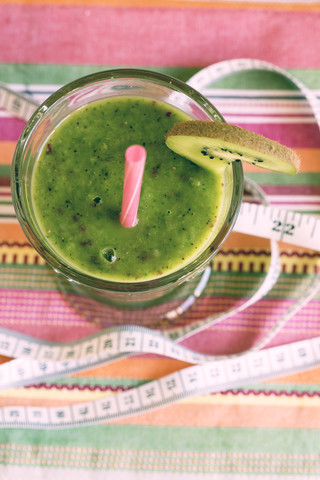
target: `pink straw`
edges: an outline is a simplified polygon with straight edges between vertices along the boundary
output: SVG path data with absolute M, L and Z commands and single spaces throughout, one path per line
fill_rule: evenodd
M 129 228 L 134 226 L 138 223 L 137 212 L 139 204 L 142 181 L 147 152 L 145 148 L 139 145 L 133 145 L 128 147 L 125 154 L 125 167 L 123 193 L 122 206 L 120 221 L 123 226 Z

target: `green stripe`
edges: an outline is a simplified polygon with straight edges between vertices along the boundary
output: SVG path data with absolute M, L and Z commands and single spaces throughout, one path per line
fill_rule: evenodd
M 320 172 L 310 172 L 304 173 L 302 172 L 298 174 L 293 176 L 279 173 L 251 172 L 253 173 L 246 173 L 245 176 L 250 179 L 261 185 L 314 185 L 318 186 L 320 183 Z
M 318 89 L 320 88 L 319 69 L 288 69 L 287 71 L 289 72 L 298 79 L 303 82 L 311 89 Z
M 6 178 L 10 177 L 11 167 L 11 165 L 0 165 L 0 177 L 2 177 Z
M 104 388 L 108 387 L 115 388 L 121 387 L 126 388 L 134 388 L 149 382 L 149 379 L 137 380 L 139 379 L 98 377 L 85 377 L 85 372 L 82 377 L 64 377 L 59 379 L 55 379 L 51 382 L 46 380 L 46 385 L 62 385 L 79 386 L 94 387 L 99 386 Z M 319 384 L 296 384 L 261 382 L 263 383 L 246 384 L 245 387 L 237 389 L 233 389 L 234 392 L 252 391 L 256 393 L 261 393 L 263 397 L 264 392 L 279 392 L 277 393 L 285 392 L 285 394 L 291 392 L 297 392 L 319 393 Z
M 249 391 L 251 390 L 257 393 L 262 392 L 262 397 L 264 392 L 280 392 L 278 393 L 284 392 L 285 395 L 291 392 L 297 392 L 302 393 L 306 392 L 311 394 L 314 393 L 319 394 L 319 384 L 305 384 L 301 383 L 297 384 L 281 383 L 270 383 L 270 381 L 259 384 L 249 384 L 245 385 L 245 391 Z M 241 391 L 241 389 L 235 389 L 232 391 L 236 392 Z
M 232 75 L 223 78 L 211 84 L 214 88 L 256 90 L 299 90 L 290 80 L 275 72 L 267 71 L 255 70 L 253 71 L 246 71 L 237 73 L 233 72 Z M 296 69 L 292 70 L 288 69 L 287 72 L 290 73 L 311 89 L 320 89 L 319 78 L 319 70 L 303 70 Z
M 98 426 L 68 429 L 57 431 L 52 430 L 2 429 L 0 433 L 0 439 L 1 443 L 32 445 L 50 445 L 91 448 L 132 450 L 137 449 L 146 451 L 195 452 L 251 452 L 292 454 L 293 453 L 310 455 L 319 453 L 319 429 L 285 429 L 263 428 L 256 429 L 252 428 L 202 428 L 163 426 L 158 427 L 138 425 L 101 425 Z
M 48 85 L 56 84 L 58 85 L 70 82 L 82 76 L 101 71 L 108 70 L 114 68 L 124 68 L 125 66 L 110 65 L 106 66 L 102 65 L 81 65 L 27 64 L 12 64 L 0 63 L 1 81 L 7 83 L 38 84 Z M 136 68 L 141 68 L 171 75 L 185 81 L 195 74 L 200 69 L 188 67 L 146 67 L 142 66 Z M 129 66 L 128 68 L 133 68 Z
M 10 265 L 0 265 L 0 288 L 8 288 L 26 290 L 35 289 L 45 291 L 57 289 L 56 277 L 51 268 L 46 265 L 35 265 L 14 264 Z M 221 296 L 229 297 L 228 296 L 241 298 L 244 297 L 249 297 L 254 294 L 260 284 L 264 281 L 265 276 L 258 273 L 221 271 L 216 272 L 212 275 L 203 295 L 215 298 Z M 268 298 L 276 299 L 279 298 L 295 298 L 301 291 L 304 286 L 304 281 L 308 281 L 311 276 L 306 274 L 288 274 L 282 273 L 280 276 L 276 285 L 268 295 Z M 184 298 L 183 293 L 178 298 Z M 316 298 L 320 298 L 320 293 Z
M 211 84 L 210 87 L 228 89 L 242 89 L 251 90 L 264 89 L 271 90 L 275 89 L 292 90 L 290 89 L 297 90 L 297 88 L 287 79 L 273 72 L 255 70 L 253 71 L 246 71 L 237 73 L 233 72 L 232 75 L 225 77 Z
M 27 290 L 31 290 L 35 289 L 45 291 L 52 290 L 56 290 L 57 288 L 56 276 L 51 268 L 46 265 L 38 265 L 4 264 L 0 266 L 0 288 L 5 288 Z
M 125 379 L 121 378 L 113 379 L 115 378 L 99 377 L 75 377 L 77 378 L 69 377 L 64 378 L 56 379 L 52 382 L 46 380 L 46 385 L 70 385 L 96 387 L 96 386 L 104 388 L 109 387 L 116 388 L 121 387 L 128 388 L 132 388 L 137 387 L 148 382 L 150 380 Z
M 45 291 L 57 289 L 56 277 L 51 268 L 45 265 L 36 265 L 13 264 L 9 266 L 5 265 L 0 266 L 0 288 L 8 288 L 26 290 L 35 289 Z M 214 272 L 203 294 L 215 298 L 221 296 L 229 297 L 228 296 L 241 298 L 244 297 L 249 297 L 254 294 L 258 287 L 262 282 L 265 276 L 258 273 L 247 273 L 223 271 L 219 272 Z M 281 274 L 277 284 L 268 295 L 269 298 L 295 298 L 303 287 L 303 281 L 309 279 L 310 275 L 300 274 Z M 179 298 L 185 298 L 182 293 Z M 319 294 L 317 298 L 320 298 Z
M 295 212 L 306 215 L 320 215 L 320 209 L 318 210 L 304 210 L 294 209 Z
M 125 66 L 109 65 L 86 65 L 22 64 L 0 63 L 1 81 L 7 83 L 46 84 L 61 84 L 66 83 L 84 75 L 113 68 L 122 68 Z M 292 84 L 275 73 L 264 71 L 265 72 L 255 71 L 249 73 L 247 72 L 238 73 L 226 78 L 215 84 L 217 88 L 220 84 L 224 88 L 243 88 L 247 89 L 256 88 L 265 89 L 292 88 Z M 194 67 L 166 67 L 150 66 L 144 67 L 143 65 L 137 67 L 172 75 L 186 82 L 189 78 L 202 69 Z M 319 81 L 319 69 L 288 69 L 288 71 L 306 84 L 309 88 L 314 89 L 320 88 Z

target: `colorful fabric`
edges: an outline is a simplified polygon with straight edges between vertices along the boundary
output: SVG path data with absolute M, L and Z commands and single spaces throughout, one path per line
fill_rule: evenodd
M 62 85 L 82 75 L 116 66 L 142 67 L 171 74 L 183 80 L 210 64 L 234 58 L 257 58 L 279 65 L 302 81 L 320 97 L 320 4 L 316 2 L 236 2 L 224 0 L 217 2 L 165 0 L 102 1 L 7 1 L 0 1 L 1 30 L 0 82 L 40 102 Z M 320 369 L 315 369 L 215 394 L 198 396 L 140 415 L 101 425 L 63 430 L 0 429 L 0 479 L 10 480 L 20 477 L 43 479 L 61 478 L 160 479 L 210 478 L 240 480 L 252 476 L 263 479 L 320 478 Z M 320 137 L 319 128 L 307 102 L 291 84 L 273 73 L 261 71 L 235 74 L 216 83 L 206 93 L 227 121 L 265 135 L 295 149 L 302 158 L 301 172 L 293 177 L 245 167 L 246 176 L 262 187 L 272 205 L 316 216 L 320 216 Z M 25 123 L 4 110 L 0 112 L 0 327 L 47 340 L 63 342 L 83 338 L 99 330 L 60 293 L 54 273 L 30 246 L 16 219 L 10 195 L 10 167 L 15 146 Z M 266 297 L 253 306 L 186 340 L 184 344 L 192 349 L 211 354 L 236 353 L 251 347 L 273 326 L 281 314 L 299 297 L 303 287 L 320 266 L 320 252 L 280 242 L 281 274 L 276 285 Z M 127 390 L 185 367 L 185 362 L 148 354 L 133 356 L 63 378 L 0 392 L 0 407 L 15 405 L 57 406 L 90 400 Z M 215 259 L 212 275 L 203 296 L 179 322 L 186 323 L 232 307 L 250 298 L 263 279 L 270 263 L 270 241 L 233 232 Z M 289 321 L 268 346 L 284 344 L 320 335 L 320 298 L 319 294 Z M 0 364 L 11 360 L 7 357 L 0 357 Z

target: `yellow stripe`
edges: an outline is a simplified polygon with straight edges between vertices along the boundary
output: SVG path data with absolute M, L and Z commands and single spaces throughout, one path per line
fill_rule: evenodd
M 13 246 L 9 245 L 0 246 L 0 258 L 5 255 L 5 263 L 8 264 L 12 263 L 21 264 L 30 264 L 32 265 L 36 263 L 43 265 L 46 263 L 37 253 L 32 247 L 27 245 L 19 247 L 14 245 Z
M 245 395 L 240 393 L 236 395 L 230 393 L 223 395 L 219 394 L 211 395 L 204 395 L 185 399 L 180 402 L 185 404 L 212 405 L 226 405 L 265 406 L 288 406 L 288 408 L 293 407 L 315 407 L 319 408 L 320 404 L 320 397 L 313 397 L 305 396 L 307 397 L 289 396 L 283 395 L 279 396 L 274 394 L 269 395 L 261 394 L 257 395 L 253 394 L 247 394 Z
M 320 3 L 310 4 L 304 2 L 294 3 L 281 3 L 270 1 L 258 2 L 248 0 L 246 1 L 228 1 L 220 0 L 216 1 L 206 0 L 94 0 L 90 3 L 86 0 L 2 0 L 1 3 L 8 4 L 39 5 L 57 5 L 86 6 L 91 5 L 113 7 L 143 7 L 148 8 L 152 7 L 181 8 L 186 8 L 227 9 L 265 9 L 282 10 L 305 11 L 315 11 L 320 10 Z
M 256 254 L 242 255 L 244 254 L 236 255 L 239 250 L 233 249 L 233 252 L 229 253 L 218 254 L 215 258 L 213 265 L 213 270 L 216 271 L 220 268 L 224 271 L 228 271 L 231 265 L 231 271 L 238 271 L 241 263 L 243 273 L 244 272 L 252 271 L 259 274 L 262 263 L 266 271 L 271 260 L 266 255 L 260 254 L 258 249 L 255 249 Z M 297 273 L 308 273 L 306 274 L 314 273 L 314 269 L 316 266 L 320 266 L 320 257 L 309 257 L 305 256 L 301 257 L 297 257 L 294 253 L 298 251 L 302 253 L 306 252 L 307 250 L 297 246 L 293 250 L 292 246 L 288 247 L 280 244 L 280 254 L 282 251 L 290 255 L 292 252 L 292 256 L 283 255 L 281 258 L 281 264 L 286 267 L 286 273 L 296 272 Z
M 215 259 L 213 265 L 213 270 L 217 272 L 219 268 L 223 271 L 239 271 L 240 264 L 243 272 L 251 272 L 260 273 L 262 263 L 266 271 L 271 260 L 268 256 L 261 254 L 257 248 L 255 254 L 251 254 L 245 255 L 241 254 L 237 255 L 238 250 L 234 250 L 230 253 L 218 254 Z M 31 246 L 2 245 L 0 248 L 0 258 L 5 256 L 5 264 L 11 263 L 32 265 L 36 263 L 43 265 L 46 263 Z M 294 253 L 298 251 L 303 253 L 307 250 L 297 247 L 293 250 L 291 246 L 291 249 L 286 248 L 282 250 L 289 254 L 293 253 L 292 257 L 285 255 L 281 257 L 281 262 L 286 268 L 286 273 L 305 273 L 310 274 L 314 273 L 315 267 L 320 267 L 320 257 L 297 257 Z

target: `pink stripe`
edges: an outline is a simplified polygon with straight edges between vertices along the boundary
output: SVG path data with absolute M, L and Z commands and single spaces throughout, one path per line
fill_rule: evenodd
M 228 330 L 217 326 L 214 331 L 210 331 L 206 330 L 206 335 L 197 335 L 183 342 L 183 345 L 189 348 L 203 353 L 221 355 L 242 352 L 254 346 L 258 341 L 262 339 L 266 332 L 261 329 L 258 331 L 252 331 L 244 329 L 232 329 Z M 313 332 L 298 332 L 282 330 L 266 347 L 267 348 L 272 346 L 281 345 L 304 339 L 312 338 L 317 335 Z
M 15 118 L 0 118 L 0 141 L 17 141 L 22 132 L 23 129 L 25 125 L 25 122 L 19 119 Z
M 266 137 L 279 142 L 291 148 L 320 148 L 320 141 L 319 128 L 317 124 L 281 124 L 261 124 L 239 123 L 238 126 L 242 127 L 265 136 Z
M 272 201 L 272 199 L 271 198 L 271 203 L 274 205 L 290 205 L 294 206 L 298 208 L 300 206 L 298 205 L 309 206 L 320 206 L 320 201 L 297 201 L 292 200 Z
M 263 185 L 264 192 L 268 195 L 281 195 L 285 196 L 290 195 L 290 196 L 299 195 L 320 195 L 320 185 L 311 186 L 307 185 Z
M 0 187 L 6 186 L 5 187 L 11 186 L 10 185 L 10 178 L 8 177 L 0 177 Z M 1 241 L 0 243 L 1 245 Z
M 230 58 L 245 57 L 257 58 L 276 63 L 285 68 L 320 68 L 320 56 L 316 46 L 320 44 L 320 29 L 315 27 L 320 21 L 320 12 L 255 9 L 213 9 L 128 8 L 106 7 L 8 4 L 4 3 L 0 5 L 0 16 L 2 20 L 0 62 L 68 63 L 73 64 L 122 65 L 148 65 L 203 66 Z
M 75 311 L 58 291 L 25 290 L 7 289 L 2 292 L 7 303 L 0 308 L 0 325 L 4 328 L 11 329 L 29 335 L 52 341 L 70 341 L 78 339 L 91 334 L 98 330 L 96 327 Z
M 71 308 L 58 291 L 29 291 L 9 289 L 4 292 L 8 303 L 0 309 L 0 326 L 50 341 L 70 341 L 80 339 L 97 331 L 97 327 L 87 321 Z M 236 352 L 249 347 L 268 331 L 284 311 L 292 305 L 294 299 L 263 299 L 259 303 L 242 313 L 235 315 L 213 327 L 202 332 L 187 340 L 184 344 L 198 351 L 210 353 L 217 353 Z M 282 343 L 311 337 L 319 334 L 320 328 L 317 321 L 320 301 L 313 300 L 289 322 L 277 336 L 273 343 Z M 200 300 L 185 318 L 185 324 L 196 319 L 203 319 L 209 315 L 230 308 L 236 304 L 242 304 L 246 299 L 206 297 Z
M 183 344 L 188 347 L 195 350 L 210 354 L 222 354 L 239 352 L 250 348 L 260 340 L 267 333 L 280 317 L 292 304 L 295 300 L 286 300 L 284 306 L 282 299 L 275 300 L 271 299 L 264 299 L 256 305 L 240 314 L 238 314 L 225 321 L 219 323 L 215 326 L 184 341 Z M 313 337 L 319 334 L 320 330 L 317 319 L 317 313 L 320 303 L 319 301 L 312 301 L 300 312 L 292 319 L 288 323 L 267 346 L 279 345 Z M 263 303 L 267 311 L 260 314 L 256 307 Z M 266 307 L 269 302 L 269 309 Z M 255 323 L 255 313 L 257 320 Z

